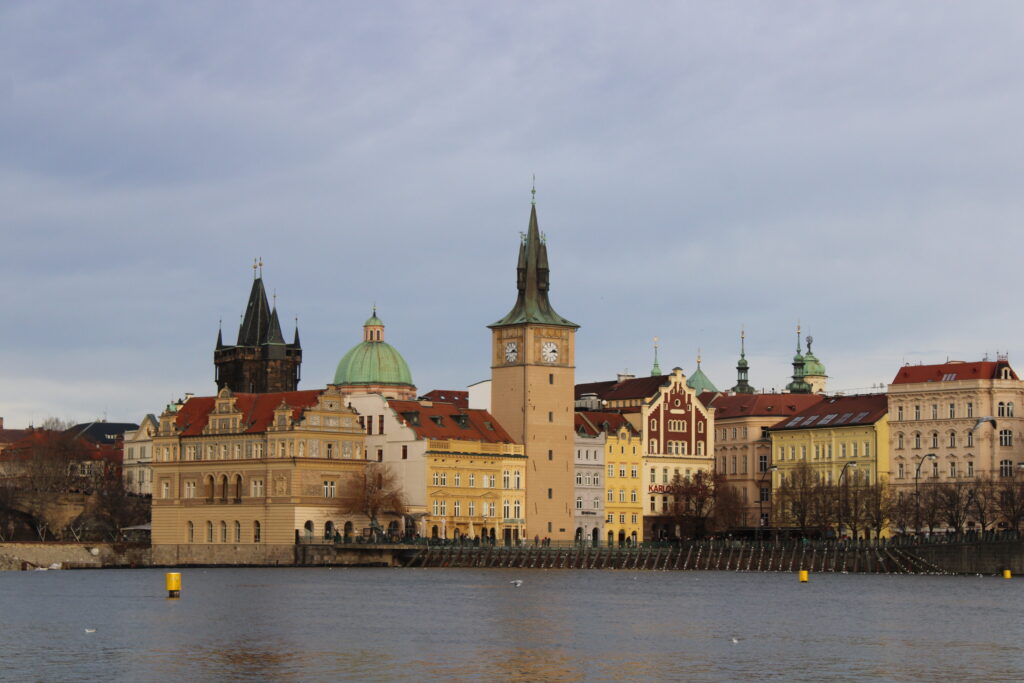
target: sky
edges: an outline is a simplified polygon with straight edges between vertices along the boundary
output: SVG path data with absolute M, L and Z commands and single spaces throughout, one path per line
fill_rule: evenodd
M 0 3 L 0 305 L 0 415 L 11 428 L 53 417 L 137 422 L 181 395 L 214 393 L 212 354 L 219 323 L 232 344 L 259 258 L 289 339 L 297 316 L 304 352 L 301 389 L 324 387 L 376 303 L 389 341 L 405 356 L 419 390 L 459 389 L 490 376 L 488 328 L 513 306 L 519 233 L 527 228 L 534 175 L 539 223 L 549 242 L 552 304 L 578 325 L 576 379 L 583 382 L 650 372 L 656 335 L 661 368 L 694 371 L 699 348 L 703 369 L 720 389 L 734 385 L 740 328 L 745 328 L 751 383 L 767 391 L 788 383 L 799 321 L 829 373 L 829 390 L 857 391 L 890 382 L 901 365 L 1020 354 L 1024 320 L 1015 307 L 1024 242 L 1024 6 L 1017 2 L 523 2 L 519 3 L 415 2 L 28 2 Z

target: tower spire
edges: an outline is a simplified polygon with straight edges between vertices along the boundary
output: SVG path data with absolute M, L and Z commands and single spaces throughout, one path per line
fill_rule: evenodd
M 662 372 L 658 360 L 658 345 L 659 339 L 656 335 L 653 339 L 654 345 L 654 363 L 651 372 L 651 376 L 661 376 Z
M 535 323 L 563 327 L 579 328 L 578 325 L 562 317 L 555 312 L 549 301 L 549 269 L 546 243 L 539 230 L 535 203 L 531 203 L 531 209 L 528 230 L 520 245 L 517 267 L 517 300 L 513 308 L 505 317 L 489 326 L 493 328 L 528 323 Z
M 750 394 L 755 393 L 754 389 L 749 385 L 749 379 L 748 374 L 749 364 L 745 357 L 745 329 L 741 326 L 740 342 L 741 340 L 741 348 L 740 357 L 737 363 L 737 383 L 731 390 L 738 394 Z
M 802 354 L 801 333 L 801 327 L 798 320 L 796 331 L 796 338 L 797 342 L 796 353 L 793 359 L 793 381 L 787 385 L 786 389 L 791 393 L 811 393 L 811 387 L 804 379 L 805 358 Z

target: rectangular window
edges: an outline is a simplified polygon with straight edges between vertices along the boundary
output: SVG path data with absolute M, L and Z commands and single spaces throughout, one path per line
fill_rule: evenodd
M 440 485 L 443 486 L 447 486 L 447 476 L 446 472 L 441 472 L 440 475 Z
M 656 483 L 656 472 L 655 468 L 652 467 L 650 470 L 650 475 L 649 480 L 651 484 Z
M 615 472 L 613 464 L 608 464 L 607 467 L 607 475 L 609 478 L 614 477 Z
M 631 468 L 631 478 L 638 478 L 638 466 L 636 465 L 632 465 Z
M 457 500 L 453 502 L 453 516 L 461 516 L 461 501 Z
M 335 497 L 336 489 L 336 485 L 335 481 L 331 480 L 324 480 L 323 485 L 324 497 L 329 498 Z
M 761 454 L 758 458 L 758 473 L 765 473 L 768 469 L 768 454 Z
M 973 403 L 969 401 L 966 405 L 966 417 L 971 418 L 969 417 L 973 417 Z
M 949 411 L 949 418 L 955 418 L 956 416 L 955 403 L 951 403 L 948 405 Z
M 759 502 L 769 502 L 770 498 L 770 488 L 766 486 L 762 486 L 764 487 L 760 487 L 759 496 Z
M 475 516 L 476 513 L 475 508 L 475 503 L 474 501 L 470 501 L 469 503 L 468 501 L 468 515 L 471 517 Z
M 476 486 L 475 473 L 470 473 L 468 479 L 468 484 L 470 488 L 474 488 Z
M 619 523 L 621 524 L 625 524 L 625 513 L 620 513 L 619 518 Z
M 405 460 L 408 458 L 408 446 L 403 444 L 402 449 L 402 459 Z

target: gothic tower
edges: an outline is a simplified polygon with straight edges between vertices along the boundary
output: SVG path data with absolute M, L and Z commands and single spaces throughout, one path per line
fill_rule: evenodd
M 262 273 L 257 275 L 254 265 L 254 280 L 245 314 L 239 329 L 235 346 L 225 346 L 219 330 L 214 354 L 215 380 L 218 390 L 226 387 L 236 393 L 264 393 L 296 390 L 300 379 L 300 369 L 302 354 L 297 324 L 293 341 L 290 345 L 284 340 L 276 308 L 269 305 L 262 279 Z
M 557 540 L 572 540 L 574 531 L 574 355 L 575 333 L 579 326 L 557 314 L 548 300 L 549 270 L 545 238 L 539 233 L 535 202 L 531 206 L 528 232 L 521 239 L 517 268 L 517 300 L 512 310 L 502 319 L 488 326 L 492 331 L 492 387 L 491 412 L 516 441 L 524 445 L 527 460 L 526 491 L 527 512 L 525 520 L 527 537 L 547 537 Z

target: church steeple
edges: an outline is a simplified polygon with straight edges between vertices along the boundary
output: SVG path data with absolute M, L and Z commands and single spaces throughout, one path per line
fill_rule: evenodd
M 737 364 L 737 383 L 731 390 L 738 394 L 752 394 L 756 392 L 749 384 L 748 374 L 749 364 L 745 357 L 745 332 L 741 327 L 741 333 L 740 337 L 741 343 L 741 350 L 740 357 Z
M 654 337 L 654 363 L 651 372 L 651 376 L 660 376 L 663 374 L 658 361 L 658 337 Z
M 791 393 L 811 393 L 811 386 L 804 380 L 804 373 L 805 359 L 802 354 L 801 333 L 801 328 L 799 322 L 796 329 L 796 338 L 797 340 L 796 353 L 793 359 L 793 366 L 794 372 L 793 377 L 793 381 L 786 386 L 786 390 Z
M 521 238 L 517 268 L 517 281 L 518 297 L 513 309 L 502 319 L 488 326 L 494 328 L 527 323 L 533 323 L 578 328 L 578 325 L 558 315 L 551 306 L 548 296 L 549 286 L 549 272 L 546 242 L 539 230 L 535 203 L 532 203 L 528 231 Z

